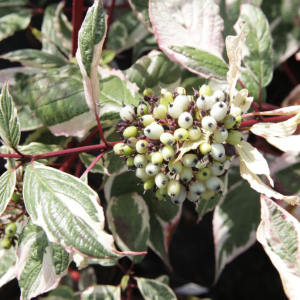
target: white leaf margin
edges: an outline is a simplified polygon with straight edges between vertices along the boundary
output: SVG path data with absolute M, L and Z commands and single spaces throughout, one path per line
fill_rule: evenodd
M 296 219 L 290 214 L 285 210 L 273 201 L 267 197 L 262 195 L 261 198 L 261 219 L 262 219 L 257 231 L 257 239 L 263 246 L 265 251 L 269 257 L 275 267 L 278 271 L 281 278 L 284 290 L 286 294 L 290 300 L 298 300 L 300 293 L 300 279 L 299 275 L 300 270 L 299 265 L 300 265 L 299 254 L 300 242 L 299 244 L 300 225 L 297 219 Z M 274 227 L 272 230 L 272 225 L 270 221 L 270 209 L 274 208 L 280 211 L 282 218 L 287 222 L 292 223 L 297 233 L 298 237 L 297 253 L 294 254 L 297 256 L 297 266 L 293 266 L 292 262 L 285 262 L 274 252 L 273 248 L 276 247 L 276 243 L 281 243 L 281 241 L 273 237 L 273 242 L 271 245 L 269 240 L 272 239 L 272 235 L 276 230 Z

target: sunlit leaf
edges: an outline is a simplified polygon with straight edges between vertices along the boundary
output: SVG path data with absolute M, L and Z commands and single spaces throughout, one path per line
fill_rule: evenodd
M 13 246 L 8 250 L 4 249 L 0 249 L 0 288 L 4 285 L 10 281 L 15 278 L 15 269 L 16 255 L 16 251 Z
M 129 3 L 132 9 L 136 16 L 139 20 L 141 22 L 147 27 L 149 31 L 153 33 L 153 30 L 151 26 L 151 21 L 150 23 L 148 8 L 149 4 L 149 0 L 129 0 Z
M 16 170 L 10 169 L 3 173 L 0 178 L 0 217 L 5 210 L 13 194 L 16 183 Z
M 97 285 L 95 286 L 89 287 L 89 288 L 82 292 L 78 292 L 74 294 L 74 299 L 72 300 L 91 300 L 89 299 L 98 300 L 121 300 L 121 288 L 120 286 L 102 285 Z

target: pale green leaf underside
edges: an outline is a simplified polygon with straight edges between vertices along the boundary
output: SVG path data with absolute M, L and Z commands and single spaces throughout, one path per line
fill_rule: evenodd
M 60 57 L 38 50 L 32 49 L 23 49 L 19 50 L 16 50 L 0 56 L 0 58 L 9 60 L 13 62 L 19 62 L 26 66 L 41 68 L 47 69 L 56 68 L 57 68 L 65 65 L 69 63 L 64 59 Z
M 169 46 L 169 48 L 175 52 L 180 54 L 186 57 L 187 61 L 182 62 L 189 70 L 198 72 L 210 78 L 214 78 L 222 80 L 226 80 L 226 76 L 229 69 L 225 62 L 219 58 L 209 53 L 192 47 L 186 46 L 181 47 L 177 46 Z
M 98 258 L 115 257 L 120 257 L 123 255 L 112 248 L 114 238 L 103 231 L 104 221 L 104 217 L 102 208 L 98 203 L 98 195 L 88 186 L 79 179 L 55 169 L 44 166 L 38 163 L 34 163 L 26 168 L 24 180 L 24 188 L 23 192 L 26 209 L 35 224 L 41 226 L 45 231 L 50 241 L 59 243 L 70 252 L 77 252 L 86 256 Z
M 0 15 L 0 41 L 12 35 L 17 31 L 18 31 L 26 29 L 30 22 L 31 18 L 31 14 L 30 10 L 26 9 L 19 9 L 21 8 L 15 9 L 9 9 L 1 8 L 2 4 L 0 1 L 0 6 L 1 10 Z
M 86 168 L 89 167 L 96 158 L 95 156 L 85 153 L 81 153 L 80 156 L 80 158 Z M 103 163 L 101 159 L 93 166 L 93 168 L 89 171 L 93 173 L 98 173 L 105 174 L 107 173 L 107 169 L 103 166 Z
M 177 300 L 176 296 L 170 287 L 169 287 L 165 284 L 155 280 L 143 278 L 138 278 L 137 281 L 138 287 L 145 300 Z
M 245 63 L 255 75 L 261 87 L 265 87 L 269 84 L 272 79 L 273 73 L 273 59 L 272 40 L 269 26 L 268 21 L 261 9 L 254 6 L 250 4 L 246 4 L 242 6 L 241 11 L 238 22 L 241 20 L 246 21 L 244 28 L 248 33 L 247 33 L 245 45 L 246 50 L 244 55 L 244 61 Z
M 147 242 L 149 234 L 149 213 L 145 202 L 142 197 L 139 196 L 135 193 L 127 193 L 110 199 L 106 213 L 110 230 L 111 230 L 120 249 L 141 252 L 147 250 Z M 132 258 L 135 263 L 139 263 L 145 256 L 136 256 Z
M 8 89 L 8 82 L 6 82 L 2 89 L 2 92 L 0 96 L 0 134 L 2 139 L 7 146 L 14 148 L 18 145 L 20 137 L 20 125 L 15 105 L 11 96 Z
M 45 233 L 41 227 L 34 225 L 30 219 L 24 228 L 20 236 L 18 254 L 19 258 L 17 268 L 19 283 L 21 289 L 22 299 L 26 300 L 49 290 L 52 285 L 58 284 L 60 278 L 66 274 L 70 261 L 69 254 L 60 245 L 49 242 Z
M 1 249 L 0 250 L 0 283 L 1 281 L 1 277 L 15 264 L 16 260 L 16 251 L 12 246 L 9 250 Z M 1 288 L 1 284 L 0 286 Z
M 82 292 L 77 292 L 74 296 L 73 300 L 120 300 L 121 298 L 121 288 L 120 286 L 102 285 L 95 285 L 97 286 L 90 287 L 84 291 Z
M 88 11 L 79 33 L 79 48 L 81 55 L 82 62 L 88 77 L 91 77 L 91 70 L 92 66 L 91 65 L 93 61 L 94 49 L 95 45 L 99 44 L 105 37 L 106 27 L 106 23 L 105 14 L 101 0 L 98 5 L 91 7 Z
M 140 21 L 152 32 L 152 28 L 149 16 L 148 8 L 149 4 L 149 0 L 129 0 L 129 3 L 135 14 Z
M 8 170 L 0 176 L 0 217 L 5 210 L 13 194 L 16 183 L 16 171 L 12 170 Z

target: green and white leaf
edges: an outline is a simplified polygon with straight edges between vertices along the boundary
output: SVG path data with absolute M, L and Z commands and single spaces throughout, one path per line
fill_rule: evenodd
M 144 56 L 137 61 L 128 69 L 125 72 L 131 82 L 136 83 L 138 87 L 142 90 L 144 90 L 145 86 L 153 89 L 155 93 L 159 93 L 160 88 L 167 87 L 171 91 L 175 88 L 180 85 L 180 71 L 181 73 L 180 67 L 177 63 L 172 61 L 161 52 L 153 50 L 148 55 Z
M 16 170 L 10 169 L 12 170 L 8 170 L 1 175 L 0 180 L 0 217 L 2 214 L 5 210 L 13 194 L 16 183 Z
M 79 155 L 81 160 L 86 168 L 88 168 L 96 158 L 95 156 L 86 153 L 82 153 Z M 100 159 L 94 166 L 90 171 L 90 172 L 95 173 L 107 174 L 107 170 L 106 167 L 103 166 L 103 161 Z
M 31 13 L 29 9 L 21 8 L 1 8 L 2 6 L 0 1 L 0 9 L 1 7 L 0 18 L 0 41 L 1 41 L 10 36 L 11 36 L 17 31 L 23 30 L 27 28 L 30 22 L 31 18 Z
M 13 101 L 12 97 L 9 92 L 8 85 L 8 79 L 2 89 L 0 96 L 0 135 L 4 143 L 11 148 L 15 148 L 18 146 L 20 138 L 20 125 L 17 113 L 17 110 Z
M 299 241 L 300 227 L 299 221 L 285 210 L 269 198 L 265 196 L 261 196 L 261 222 L 257 231 L 257 240 L 263 245 L 264 249 L 279 273 L 285 293 L 289 299 L 297 299 L 300 292 L 300 267 L 299 269 L 300 261 L 300 245 Z
M 150 228 L 149 221 L 149 213 L 148 208 L 143 198 L 136 193 L 128 193 L 110 199 L 107 208 L 106 213 L 108 224 L 117 244 L 121 250 L 126 251 L 130 250 L 138 252 L 147 251 L 147 242 L 149 235 Z M 143 256 L 136 256 L 131 259 L 136 263 L 142 262 Z
M 144 39 L 149 33 L 148 29 L 138 20 L 131 9 L 130 9 L 121 14 L 121 15 L 111 26 L 107 38 L 107 42 L 106 47 L 113 50 L 118 53 L 123 52 L 123 51 L 133 47 L 137 43 Z
M 64 58 L 48 53 L 39 50 L 31 49 L 21 49 L 19 50 L 13 51 L 6 54 L 0 56 L 0 58 L 9 60 L 12 62 L 20 62 L 22 65 L 32 67 L 40 68 L 45 69 L 58 68 L 68 64 L 68 63 Z
M 0 0 L 0 8 L 4 7 L 8 7 L 19 6 L 26 5 L 27 1 L 28 0 Z
M 57 287 L 61 278 L 67 274 L 69 264 L 71 261 L 71 256 L 66 252 L 64 248 L 57 244 L 51 243 L 48 239 L 46 234 L 41 227 L 34 225 L 30 218 L 27 223 L 23 224 L 23 229 L 20 235 L 17 251 L 16 276 L 19 281 L 19 285 L 21 289 L 21 299 L 28 300 Z
M 149 51 L 156 50 L 158 49 L 158 45 L 153 34 L 149 34 L 148 36 L 139 42 L 134 45 L 132 52 L 132 58 L 133 62 L 135 62 L 146 52 L 148 53 Z
M 66 285 L 60 284 L 57 288 L 49 292 L 48 296 L 41 299 L 45 300 L 73 300 L 73 298 L 74 292 L 72 288 Z
M 137 281 L 138 287 L 141 293 L 145 300 L 177 300 L 177 298 L 172 289 L 165 284 L 155 280 L 144 278 L 137 278 Z
M 95 286 L 89 287 L 89 288 L 82 292 L 78 292 L 74 294 L 74 296 L 73 300 L 91 300 L 89 299 L 98 300 L 121 300 L 121 288 L 120 286 L 102 285 L 97 285 Z
M 213 229 L 216 259 L 216 265 L 215 278 L 214 282 L 216 282 L 225 266 L 227 264 L 254 244 L 256 240 L 256 230 L 260 220 L 260 213 L 259 194 L 250 188 L 247 182 L 239 181 L 228 192 L 223 201 L 216 206 L 213 217 Z
M 222 81 L 226 81 L 226 75 L 229 69 L 227 65 L 224 60 L 208 52 L 201 50 L 198 48 L 187 46 L 182 46 L 184 47 L 171 45 L 169 47 L 175 54 L 178 62 L 184 67 L 190 71 L 208 79 L 216 79 Z
M 33 223 L 43 228 L 51 242 L 58 243 L 64 247 L 69 253 L 76 252 L 87 257 L 104 258 L 116 257 L 117 258 L 127 255 L 134 255 L 139 253 L 127 252 L 119 252 L 113 248 L 114 238 L 104 231 L 104 216 L 102 207 L 98 204 L 99 200 L 98 195 L 88 186 L 79 179 L 56 169 L 44 166 L 38 163 L 34 163 L 27 166 L 24 179 L 23 195 L 27 212 L 32 218 Z
M 190 71 L 206 78 L 210 76 L 220 77 L 224 80 L 224 69 L 226 66 L 222 57 L 222 53 L 224 46 L 224 42 L 222 34 L 224 27 L 223 21 L 219 14 L 219 6 L 212 0 L 201 1 L 195 0 L 188 0 L 184 2 L 169 0 L 165 1 L 157 0 L 149 0 L 149 14 L 156 40 L 157 40 L 159 47 L 169 58 L 178 62 Z M 204 60 L 208 67 L 204 68 Z
M 100 108 L 99 107 L 99 86 L 98 71 L 97 67 L 99 64 L 101 56 L 102 48 L 106 34 L 107 28 L 107 17 L 105 14 L 101 0 L 95 0 L 93 6 L 88 9 L 86 16 L 79 32 L 78 49 L 76 53 L 76 57 L 83 77 L 83 82 L 85 94 L 85 98 L 88 106 L 95 114 L 99 115 Z
M 59 40 L 64 51 L 70 54 L 72 47 L 72 33 L 73 29 L 72 25 L 68 20 L 66 16 L 63 12 L 63 9 L 65 5 L 65 2 L 61 1 L 57 6 L 55 13 L 54 26 L 55 24 L 56 36 L 58 40 Z
M 246 21 L 243 28 L 248 32 L 242 53 L 243 57 L 243 61 L 246 67 L 251 70 L 252 75 L 261 87 L 266 87 L 271 82 L 273 74 L 273 59 L 272 40 L 268 21 L 261 9 L 251 4 L 243 4 L 240 8 L 240 15 L 238 20 L 234 27 L 237 33 L 241 32 L 240 25 L 240 21 Z
M 150 219 L 150 234 L 147 243 L 150 248 L 165 262 L 167 266 L 171 269 L 168 252 L 169 244 L 175 229 L 179 222 L 181 215 L 181 206 L 174 206 L 169 198 L 165 201 L 153 201 L 153 197 L 152 193 L 148 192 L 144 194 L 144 190 L 142 185 L 138 185 L 140 181 L 133 172 L 126 172 L 114 177 L 110 177 L 104 188 L 105 196 L 106 199 L 110 199 L 113 197 L 119 197 L 125 194 L 137 193 L 142 197 L 143 197 L 148 207 Z
M 9 250 L 1 249 L 0 250 L 0 288 L 7 283 L 15 278 L 15 270 L 16 254 L 16 250 L 12 246 Z
M 129 3 L 134 13 L 141 23 L 152 33 L 153 33 L 153 31 L 150 20 L 149 15 L 148 9 L 149 5 L 149 0 L 129 0 Z

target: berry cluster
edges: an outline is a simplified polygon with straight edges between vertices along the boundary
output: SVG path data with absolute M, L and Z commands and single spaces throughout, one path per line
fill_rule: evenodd
M 242 112 L 240 108 L 229 105 L 224 92 L 220 90 L 213 92 L 209 84 L 204 84 L 199 91 L 194 90 L 194 95 L 187 96 L 184 88 L 178 86 L 173 94 L 162 88 L 160 97 L 155 97 L 153 91 L 148 88 L 144 90 L 144 101 L 140 101 L 137 107 L 130 105 L 124 105 L 119 112 L 122 120 L 118 123 L 119 131 L 123 143 L 119 143 L 114 146 L 114 152 L 118 155 L 125 157 L 127 166 L 136 172 L 136 176 L 142 180 L 145 190 L 154 189 L 156 198 L 162 200 L 169 194 L 174 204 L 181 204 L 186 198 L 195 203 L 199 198 L 212 199 L 216 193 L 223 193 L 223 181 L 219 178 L 225 175 L 228 169 L 226 161 L 230 162 L 230 158 L 235 154 L 235 146 L 242 141 L 242 135 L 238 130 L 242 117 Z M 188 140 L 199 144 L 196 149 L 192 149 L 179 156 L 180 150 Z

